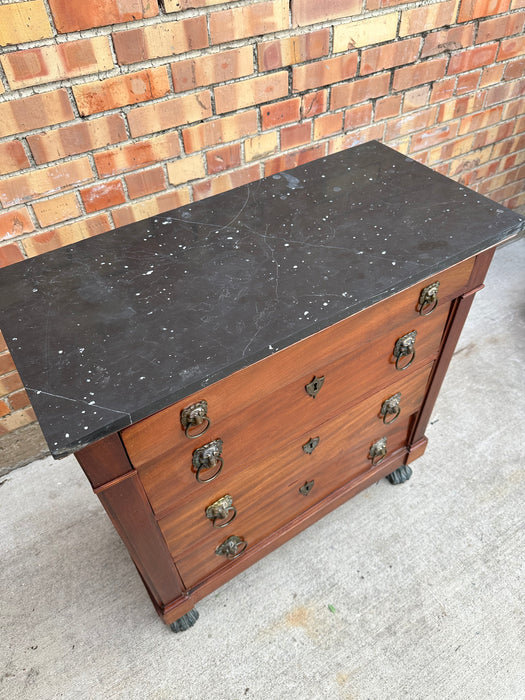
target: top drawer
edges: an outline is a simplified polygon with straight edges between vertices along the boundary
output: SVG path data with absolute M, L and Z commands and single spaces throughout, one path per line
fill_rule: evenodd
M 294 381 L 303 382 L 304 377 L 311 372 L 308 382 L 319 369 L 345 359 L 360 356 L 366 359 L 367 348 L 405 327 L 405 333 L 416 327 L 424 333 L 426 326 L 435 338 L 436 331 L 441 332 L 447 317 L 445 310 L 451 300 L 465 290 L 473 265 L 472 258 L 338 323 L 312 336 L 227 377 L 122 431 L 121 435 L 131 461 L 137 469 L 173 450 L 192 451 L 197 441 L 187 439 L 181 421 L 181 413 L 186 407 L 203 399 L 207 402 L 208 415 L 213 425 L 231 416 L 235 420 L 246 413 L 247 408 Z M 425 318 L 418 313 L 421 290 L 436 281 L 440 282 L 437 308 Z M 369 386 L 370 390 L 377 388 L 377 378 Z M 391 349 L 384 347 L 381 352 L 391 355 Z M 198 439 L 207 443 L 207 434 Z

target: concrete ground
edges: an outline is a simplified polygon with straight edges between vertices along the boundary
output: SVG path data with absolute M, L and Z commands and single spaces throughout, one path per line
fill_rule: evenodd
M 0 584 L 0 697 L 13 700 L 128 698 L 163 700 L 284 700 L 507 699 L 525 699 L 525 482 L 523 474 L 525 401 L 524 394 L 525 301 L 524 297 L 525 239 L 498 250 L 485 290 L 478 294 L 429 426 L 427 453 L 414 464 L 414 477 L 404 485 L 392 486 L 383 479 L 198 604 L 200 619 L 192 630 L 176 636 L 159 621 L 131 561 L 73 457 L 57 462 L 48 457 L 8 474 L 1 483 Z

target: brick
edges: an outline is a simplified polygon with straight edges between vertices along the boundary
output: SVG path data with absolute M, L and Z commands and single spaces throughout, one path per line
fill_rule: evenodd
M 264 165 L 264 177 L 313 161 L 326 155 L 326 143 L 310 146 L 309 148 L 280 155 L 275 158 L 268 160 Z
M 0 333 L 0 353 L 8 351 L 7 350 L 7 345 L 3 336 L 1 332 Z M 1 396 L 1 392 L 0 394 Z
M 219 44 L 249 37 L 263 35 L 288 29 L 289 25 L 288 0 L 274 0 L 270 2 L 262 2 L 252 5 L 220 11 L 212 12 L 209 17 L 211 44 Z
M 15 365 L 13 360 L 8 352 L 1 354 L 0 357 L 0 375 L 4 375 L 11 372 L 15 371 Z
M 292 0 L 291 6 L 292 10 L 292 22 L 293 26 L 304 26 L 312 24 L 350 16 L 360 13 L 362 8 L 362 0 L 330 0 L 330 2 L 319 2 L 319 0 Z
M 504 83 L 487 89 L 486 94 L 485 107 L 490 107 L 500 102 L 522 97 L 525 95 L 525 80 L 521 81 L 517 81 Z
M 33 199 L 37 199 L 41 196 L 48 195 L 73 187 L 93 179 L 93 174 L 88 157 L 84 157 L 76 160 L 45 168 L 32 170 L 24 174 L 5 179 L 0 194 L 0 200 L 4 206 L 9 206 Z
M 206 18 L 202 16 L 178 20 L 173 22 L 158 23 L 139 28 L 112 33 L 112 37 L 119 65 L 125 65 L 166 56 L 171 56 L 188 52 L 188 51 L 202 49 L 208 46 L 208 39 Z
M 13 410 L 19 410 L 28 407 L 30 403 L 28 396 L 25 390 L 21 390 L 10 395 L 9 398 L 9 402 Z
M 321 114 L 327 110 L 328 98 L 327 90 L 322 90 L 316 92 L 308 93 L 302 96 L 301 111 L 301 118 L 306 118 Z
M 119 114 L 113 114 L 107 116 L 28 136 L 27 141 L 36 163 L 41 164 L 105 147 L 128 139 L 123 117 Z
M 157 0 L 104 0 L 104 2 L 85 2 L 85 0 L 49 0 L 50 7 L 57 30 L 61 33 L 73 32 L 86 29 L 131 21 L 155 16 L 159 13 Z
M 163 4 L 166 12 L 178 12 L 184 10 L 211 6 L 219 4 L 224 4 L 224 0 L 164 0 Z M 237 0 L 229 0 L 232 2 L 239 1 Z
M 329 51 L 330 30 L 326 28 L 304 34 L 257 44 L 258 65 L 259 71 L 267 71 L 316 59 L 327 55 Z
M 245 162 L 250 162 L 254 160 L 259 160 L 275 153 L 278 149 L 278 135 L 276 131 L 272 131 L 246 139 L 244 143 Z
M 22 261 L 24 258 L 20 249 L 16 243 L 11 243 L 4 245 L 0 246 L 0 268 L 7 266 L 14 263 Z
M 197 179 L 201 179 L 206 176 L 206 172 L 201 154 L 178 159 L 167 164 L 168 178 L 170 183 L 175 186 Z
M 365 127 L 340 136 L 338 136 L 328 142 L 328 153 L 330 154 L 344 150 L 359 144 L 372 140 L 376 140 L 383 141 L 384 124 L 376 124 L 374 125 Z
M 469 113 L 477 112 L 483 108 L 485 97 L 485 92 L 477 92 L 470 95 L 466 95 L 447 102 L 441 105 L 439 109 L 438 120 L 439 122 L 451 120 Z
M 498 48 L 498 43 L 494 43 L 465 50 L 452 56 L 450 60 L 447 72 L 448 75 L 466 72 L 494 62 Z
M 180 146 L 177 134 L 169 133 L 160 136 L 122 146 L 95 154 L 94 159 L 98 174 L 102 177 L 132 170 L 161 161 L 176 157 L 180 152 Z
M 386 97 L 377 100 L 375 108 L 375 117 L 376 121 L 393 117 L 399 115 L 402 99 L 402 95 L 394 95 Z
M 33 209 L 41 227 L 48 227 L 82 215 L 75 192 L 69 192 L 58 197 L 48 200 L 33 203 Z
M 301 97 L 295 97 L 290 99 L 267 105 L 261 108 L 262 129 L 265 130 L 288 123 L 300 121 L 301 115 Z
M 510 0 L 461 0 L 461 4 L 458 17 L 458 22 L 463 22 L 509 11 Z
M 121 180 L 114 180 L 110 181 L 104 180 L 92 186 L 80 190 L 80 194 L 87 213 L 92 213 L 99 210 L 109 208 L 124 203 L 126 199 Z
M 42 233 L 32 236 L 23 240 L 23 245 L 29 257 L 33 257 L 99 234 L 111 229 L 111 225 L 109 220 L 107 214 L 99 214 L 92 217 L 83 219 L 77 222 Z
M 66 89 L 60 89 L 10 101 L 0 104 L 0 138 L 36 129 L 58 124 L 73 119 L 74 115 Z
M 478 87 L 479 82 L 482 72 L 481 70 L 477 70 L 466 73 L 458 75 L 456 86 L 456 95 L 461 95 L 475 91 Z
M 0 143 L 0 175 L 4 175 L 13 172 L 29 167 L 29 161 L 22 145 L 21 141 L 11 141 L 9 142 Z
M 516 137 L 494 144 L 492 153 L 491 154 L 491 158 L 495 159 L 499 159 L 508 154 L 514 152 L 518 151 L 523 148 L 525 148 L 525 136 L 519 136 L 521 137 Z
M 205 90 L 198 93 L 173 98 L 160 102 L 156 102 L 132 109 L 128 114 L 128 122 L 132 136 L 136 137 L 161 131 L 205 119 L 212 116 L 211 95 L 209 91 Z
M 447 2 L 441 2 L 431 5 L 410 9 L 403 10 L 401 18 L 399 33 L 401 37 L 413 34 L 419 34 L 426 31 L 431 31 L 438 28 L 454 24 L 458 5 L 458 0 L 450 0 Z
M 411 141 L 411 152 L 415 152 L 423 149 L 427 150 L 432 147 L 444 141 L 448 141 L 456 137 L 458 127 L 458 123 L 454 122 L 432 128 L 413 135 Z
M 347 80 L 355 76 L 357 72 L 357 60 L 358 56 L 357 51 L 333 58 L 293 67 L 293 91 L 300 92 L 317 88 L 326 85 Z
M 154 68 L 102 80 L 73 86 L 73 92 L 80 114 L 84 116 L 162 97 L 171 91 L 167 71 L 165 65 Z
M 345 111 L 344 126 L 344 130 L 347 131 L 351 129 L 355 129 L 371 123 L 372 117 L 372 103 L 366 103 L 349 109 Z
M 525 57 L 522 59 L 518 59 L 513 61 L 509 61 L 505 66 L 504 74 L 503 76 L 504 80 L 511 80 L 525 76 Z
M 197 183 L 193 185 L 193 195 L 195 201 L 203 199 L 232 189 L 248 183 L 256 181 L 260 179 L 260 168 L 258 164 L 253 164 L 242 169 L 222 174 L 216 177 L 206 179 L 205 181 Z
M 477 44 L 488 42 L 507 37 L 510 37 L 515 34 L 522 32 L 525 21 L 525 13 L 521 12 L 515 14 L 482 21 L 480 22 L 476 41 Z
M 498 61 L 504 61 L 521 56 L 525 54 L 525 36 L 518 37 L 502 40 L 501 43 L 498 53 L 497 58 Z
M 472 151 L 474 137 L 470 135 L 455 139 L 448 143 L 429 149 L 428 163 L 433 164 L 442 161 L 448 160 L 452 158 L 456 158 Z
M 393 120 L 387 123 L 386 128 L 386 142 L 404 135 L 411 134 L 424 128 L 436 124 L 437 107 L 434 106 Z
M 246 107 L 271 101 L 286 96 L 288 92 L 288 71 L 280 71 L 280 72 L 249 79 L 216 87 L 214 91 L 216 112 L 219 114 L 232 111 L 236 111 Z
M 28 211 L 25 207 L 21 209 L 13 210 L 4 213 L 0 213 L 0 241 L 2 241 L 28 233 L 35 230 Z
M 416 60 L 419 53 L 420 43 L 420 38 L 415 39 L 409 39 L 392 43 L 380 47 L 362 50 L 360 74 L 365 75 L 400 65 L 411 63 Z
M 503 205 L 511 209 L 521 209 L 525 204 L 525 190 L 523 193 L 511 198 L 503 203 Z
M 6 395 L 23 387 L 21 379 L 17 372 L 14 372 L 1 377 L 0 378 L 0 395 Z M 0 266 L 1 264 L 1 251 L 0 253 Z M 0 247 L 0 251 L 2 250 Z
M 161 191 L 166 188 L 166 181 L 163 168 L 159 166 L 150 169 L 125 176 L 125 180 L 130 198 L 134 199 Z
M 10 413 L 10 409 L 7 404 L 6 400 L 1 400 L 0 403 L 0 418 L 4 417 Z
M 131 204 L 121 208 L 113 210 L 112 214 L 115 226 L 120 227 L 164 212 L 173 210 L 190 202 L 190 196 L 187 187 L 176 191 L 170 191 L 152 198 Z
M 490 143 L 496 143 L 512 136 L 512 132 L 514 128 L 514 125 L 511 121 L 506 124 L 498 124 L 490 129 L 485 129 L 474 136 L 474 142 L 472 147 L 473 149 L 482 148 Z
M 430 90 L 430 86 L 425 86 L 409 90 L 404 93 L 403 106 L 403 113 L 419 109 L 427 105 L 429 100 Z
M 317 141 L 343 131 L 343 112 L 339 112 L 335 114 L 328 114 L 320 116 L 314 120 L 314 129 L 313 140 Z
M 331 101 L 330 106 L 332 110 L 336 110 L 342 107 L 350 106 L 373 98 L 385 96 L 389 92 L 390 76 L 389 72 L 384 74 L 376 75 L 358 80 L 342 85 L 337 85 L 332 88 Z
M 236 140 L 257 132 L 257 111 L 254 109 L 243 113 L 217 119 L 198 125 L 184 129 L 182 132 L 185 150 L 188 154 L 211 146 Z
M 9 433 L 35 421 L 36 417 L 32 408 L 28 408 L 20 411 L 16 411 L 5 417 L 0 420 L 0 435 Z
M 240 144 L 237 143 L 224 146 L 206 153 L 207 170 L 209 175 L 214 174 L 240 166 L 241 162 L 241 151 Z
M 503 120 L 514 119 L 516 127 L 514 133 L 517 133 L 517 119 L 524 113 L 522 100 L 514 100 L 509 102 L 505 103 L 504 107 L 504 111 L 502 117 Z
M 411 66 L 406 66 L 395 70 L 393 82 L 393 91 L 405 90 L 411 87 L 440 79 L 444 76 L 447 61 L 446 57 L 428 60 Z
M 434 82 L 431 89 L 430 104 L 451 98 L 454 94 L 457 80 L 455 77 L 449 77 Z
M 472 45 L 474 37 L 475 27 L 474 22 L 466 25 L 456 26 L 435 32 L 430 33 L 425 37 L 423 47 L 421 53 L 422 58 L 429 57 L 440 53 L 458 50 L 465 48 Z
M 502 79 L 505 66 L 504 64 L 495 65 L 486 67 L 483 69 L 482 74 L 479 85 L 480 88 L 499 82 Z
M 399 16 L 398 11 L 375 17 L 334 26 L 333 50 L 335 54 L 352 49 L 374 45 L 395 39 L 397 31 L 397 27 Z
M 281 149 L 286 150 L 307 144 L 311 141 L 312 125 L 312 121 L 308 121 L 281 128 L 280 132 L 281 142 Z
M 459 133 L 460 135 L 486 127 L 496 122 L 500 121 L 503 109 L 503 106 L 500 105 L 488 110 L 471 115 L 467 115 L 462 118 Z
M 171 65 L 173 83 L 175 92 L 181 92 L 212 84 L 245 77 L 253 73 L 253 51 L 251 46 L 245 46 L 240 48 L 209 55 L 200 56 L 190 59 L 181 60 Z
M 411 2 L 419 2 L 419 0 L 366 0 L 366 10 L 372 10 L 388 8 L 394 6 L 402 4 L 408 4 Z
M 7 54 L 0 59 L 10 86 L 13 89 L 40 84 L 50 83 L 56 81 L 110 70 L 114 65 L 108 38 L 102 36 L 89 39 L 85 39 L 18 51 Z
M 28 2 L 19 2 L 0 6 L 0 46 L 16 45 L 53 37 L 53 31 L 47 16 L 46 9 L 43 0 L 36 0 Z

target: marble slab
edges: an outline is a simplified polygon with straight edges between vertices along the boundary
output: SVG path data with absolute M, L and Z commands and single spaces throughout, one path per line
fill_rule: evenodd
M 0 327 L 25 385 L 53 456 L 63 456 L 149 415 L 171 403 L 462 260 L 517 234 L 525 225 L 524 218 L 379 143 L 370 142 L 230 191 L 77 243 L 0 270 Z

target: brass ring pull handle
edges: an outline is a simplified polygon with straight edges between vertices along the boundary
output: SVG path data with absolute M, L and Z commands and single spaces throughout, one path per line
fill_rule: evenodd
M 386 425 L 393 423 L 398 417 L 401 411 L 400 403 L 401 397 L 401 393 L 397 393 L 385 400 L 382 405 L 380 411 L 380 416 L 382 416 L 383 423 Z M 387 416 L 392 416 L 388 421 Z
M 227 494 L 206 508 L 206 517 L 212 521 L 213 528 L 222 528 L 227 526 L 235 519 L 237 512 L 236 508 L 233 505 L 233 500 L 231 495 Z M 217 521 L 223 521 L 219 525 Z
M 374 443 L 371 447 L 369 453 L 369 457 L 372 461 L 372 466 L 374 467 L 378 465 L 385 457 L 387 453 L 387 438 L 383 437 Z
M 186 437 L 193 439 L 200 437 L 207 431 L 211 424 L 211 421 L 207 415 L 208 406 L 206 400 L 202 400 L 187 407 L 181 411 L 181 416 L 180 418 L 182 426 L 185 430 Z M 198 427 L 203 426 L 200 430 L 191 432 L 194 427 Z
M 423 289 L 421 292 L 418 304 L 418 311 L 421 316 L 429 316 L 438 304 L 438 294 L 440 283 L 439 281 L 435 281 Z
M 232 560 L 237 558 L 243 554 L 247 547 L 247 542 L 238 536 L 232 535 L 220 545 L 216 548 L 215 553 L 220 556 L 225 556 L 227 559 Z
M 413 331 L 401 337 L 396 341 L 393 353 L 396 358 L 395 366 L 396 370 L 402 371 L 408 368 L 412 364 L 416 357 L 415 342 L 417 331 Z M 409 357 L 409 361 L 403 365 L 399 364 L 400 360 L 405 357 Z
M 223 442 L 220 438 L 195 450 L 192 456 L 192 464 L 196 472 L 196 480 L 200 483 L 207 483 L 215 479 L 221 471 L 224 463 L 221 457 Z M 207 478 L 201 478 L 201 472 L 210 470 L 214 470 L 211 476 Z

